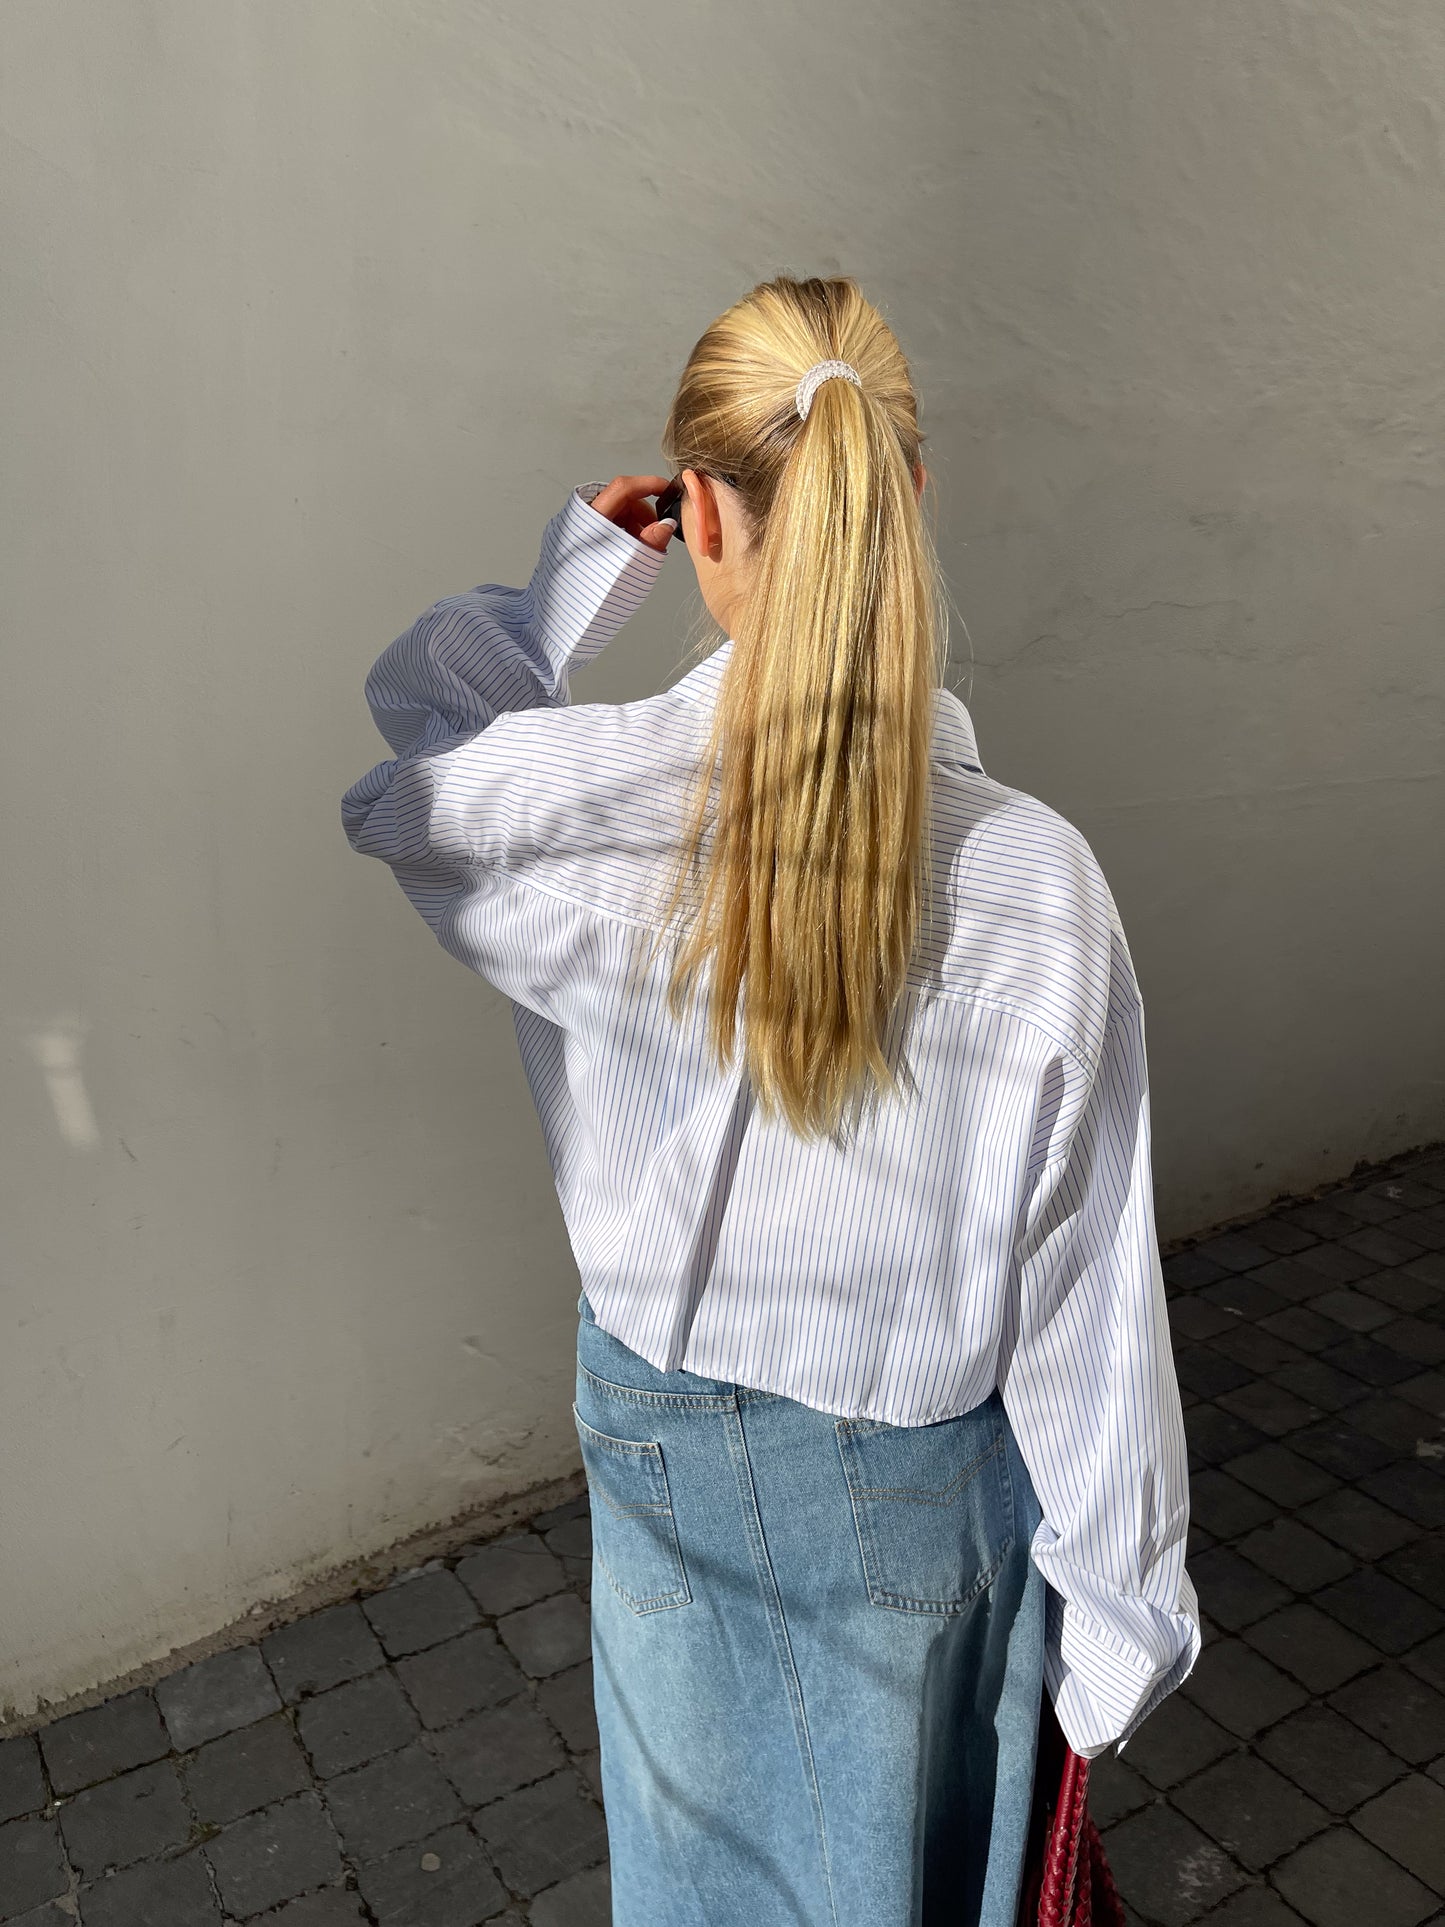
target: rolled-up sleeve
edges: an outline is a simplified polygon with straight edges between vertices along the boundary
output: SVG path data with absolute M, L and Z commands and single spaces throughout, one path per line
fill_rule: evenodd
M 510 830 L 524 818 L 528 784 L 554 776 L 530 767 L 535 741 L 519 734 L 507 717 L 570 705 L 569 673 L 596 655 L 642 604 L 665 557 L 591 508 L 574 489 L 544 531 L 538 563 L 523 589 L 487 583 L 434 603 L 381 653 L 365 681 L 365 695 L 374 722 L 394 752 L 345 792 L 341 807 L 342 825 L 353 850 L 388 863 L 406 895 L 447 950 L 523 1004 L 556 1021 L 558 1013 L 544 946 L 520 927 L 536 910 L 507 871 Z
M 1189 1513 L 1186 1446 L 1155 1226 L 1144 1017 L 1122 935 L 1116 932 L 1109 1014 L 1094 1076 L 1066 1147 L 1038 1171 L 1018 1245 L 1019 1328 L 1001 1391 L 1044 1514 L 1033 1544 L 1034 1561 L 1051 1587 L 1045 1675 L 1061 1725 L 1073 1749 L 1089 1758 L 1124 1740 L 1192 1668 L 1200 1647 L 1197 1599 L 1184 1565 Z

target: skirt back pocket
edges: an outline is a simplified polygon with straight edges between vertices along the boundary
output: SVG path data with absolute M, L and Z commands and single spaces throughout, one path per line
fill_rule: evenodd
M 689 1604 L 691 1597 L 681 1555 L 661 1447 L 658 1442 L 623 1440 L 604 1433 L 586 1423 L 574 1402 L 573 1409 L 590 1494 L 594 1557 L 613 1588 L 634 1612 L 643 1613 Z
M 928 1425 L 905 1428 L 870 1419 L 838 1419 L 837 1440 L 853 1509 L 868 1595 L 871 1603 L 896 1610 L 947 1615 L 962 1612 L 992 1581 L 1014 1540 L 1014 1509 L 1001 1404 L 994 1398 L 972 1412 Z

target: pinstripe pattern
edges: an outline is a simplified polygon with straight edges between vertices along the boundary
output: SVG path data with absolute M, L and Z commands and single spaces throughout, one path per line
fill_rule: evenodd
M 445 949 L 507 993 L 581 1279 L 599 1324 L 654 1365 L 776 1391 L 829 1412 L 915 1426 L 969 1410 L 999 1385 L 1044 1510 L 1033 1556 L 1057 1593 L 1048 1667 L 1062 1724 L 1077 1749 L 1092 1753 L 1128 1732 L 1188 1671 L 1198 1650 L 1197 1603 L 1182 1562 L 1187 1520 L 1185 1449 L 1154 1222 L 1144 1018 L 1130 955 L 1109 888 L 1083 835 L 1048 806 L 983 774 L 967 709 L 947 690 L 938 691 L 933 756 L 933 915 L 920 940 L 887 1045 L 912 1094 L 818 1145 L 758 1116 L 741 1073 L 709 1062 L 698 1007 L 679 1025 L 665 1008 L 666 954 L 627 981 L 676 835 L 731 640 L 656 696 L 623 705 L 570 703 L 569 670 L 601 650 L 647 595 L 664 558 L 571 494 L 548 526 L 527 588 L 486 584 L 437 602 L 380 655 L 365 686 L 373 716 L 394 753 L 347 791 L 342 820 L 353 848 L 384 860 Z

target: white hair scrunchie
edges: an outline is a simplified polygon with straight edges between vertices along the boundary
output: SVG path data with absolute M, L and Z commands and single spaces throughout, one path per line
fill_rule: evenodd
M 856 369 L 844 360 L 823 360 L 813 365 L 799 380 L 795 393 L 796 411 L 801 419 L 806 420 L 817 388 L 825 381 L 837 377 L 848 379 L 861 389 L 861 379 Z

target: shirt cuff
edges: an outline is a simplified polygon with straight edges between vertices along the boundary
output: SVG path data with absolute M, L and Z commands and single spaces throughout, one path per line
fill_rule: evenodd
M 539 559 L 529 584 L 533 632 L 564 688 L 566 670 L 591 660 L 611 640 L 644 600 L 665 561 L 665 552 L 651 547 L 589 506 L 573 488 L 544 531 Z
M 1073 1751 L 1092 1760 L 1112 1747 L 1121 1748 L 1154 1709 L 1190 1674 L 1202 1644 L 1197 1597 L 1187 1575 L 1182 1580 L 1178 1609 L 1168 1613 L 1137 1598 L 1121 1599 L 1115 1626 L 1106 1626 L 1051 1589 L 1044 1672 L 1059 1722 Z

